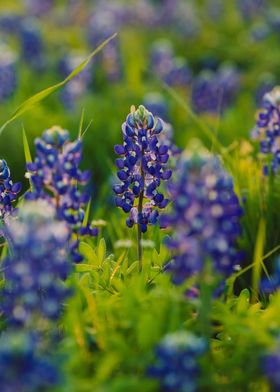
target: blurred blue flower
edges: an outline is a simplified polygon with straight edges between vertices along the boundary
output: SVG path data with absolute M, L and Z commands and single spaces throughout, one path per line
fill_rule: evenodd
M 24 0 L 26 7 L 26 8 L 28 15 L 37 16 L 37 17 L 41 17 L 47 14 L 51 11 L 54 6 L 55 1 L 53 0 Z
M 68 131 L 56 126 L 54 126 L 44 132 L 41 138 L 35 139 L 36 153 L 36 157 L 33 163 L 27 163 L 27 175 L 32 185 L 32 189 L 26 193 L 25 197 L 30 200 L 39 199 L 44 199 L 55 206 L 58 219 L 66 222 L 77 236 L 84 235 L 89 235 L 93 236 L 97 235 L 97 230 L 89 225 L 84 226 L 85 208 L 90 198 L 89 194 L 84 188 L 88 183 L 90 176 L 89 171 L 81 171 L 79 167 L 82 157 L 82 141 L 79 139 L 70 143 L 70 136 Z M 76 261 L 80 261 L 80 257 L 78 253 L 76 255 L 73 248 L 73 255 Z
M 21 189 L 21 183 L 13 183 L 10 176 L 10 170 L 5 160 L 0 160 L 0 216 L 1 222 L 4 222 L 9 215 L 12 214 L 15 210 L 12 204 L 17 198 L 17 196 Z
M 192 88 L 192 105 L 195 112 L 200 113 L 206 112 L 209 113 L 218 114 L 223 113 L 226 108 L 232 103 L 240 88 L 240 75 L 235 67 L 227 65 L 223 65 L 216 72 L 208 70 L 206 71 L 202 71 L 195 79 Z
M 278 172 L 280 164 L 280 87 L 275 87 L 274 89 L 264 95 L 261 109 L 258 111 L 256 124 L 251 133 L 251 138 L 260 142 L 260 151 L 265 158 L 265 164 L 263 168 L 264 175 L 267 175 L 271 170 L 274 174 Z
M 49 320 L 58 319 L 61 313 L 63 301 L 69 296 L 70 292 L 63 281 L 67 276 L 72 266 L 68 258 L 68 246 L 70 238 L 70 231 L 66 224 L 55 219 L 55 209 L 45 201 L 40 201 L 26 202 L 20 209 L 16 220 L 10 219 L 5 229 L 11 252 L 3 261 L 2 267 L 4 272 L 5 285 L 1 292 L 2 301 L 0 307 L 4 314 L 8 324 L 29 326 L 33 328 L 38 317 Z
M 11 96 L 15 92 L 17 85 L 17 79 L 16 58 L 14 54 L 5 46 L 0 45 L 0 102 L 5 100 Z
M 194 392 L 198 390 L 198 380 L 200 369 L 198 359 L 206 352 L 207 346 L 205 340 L 189 332 L 179 331 L 180 332 L 171 333 L 165 336 L 158 345 L 155 352 L 156 356 L 155 364 L 148 369 L 148 373 L 150 376 L 158 379 L 161 386 L 161 391 L 176 392 Z
M 169 40 L 160 40 L 153 43 L 151 50 L 150 57 L 151 68 L 153 73 L 158 76 L 168 84 L 172 86 L 178 85 L 179 86 L 187 86 L 190 84 L 192 77 L 192 72 L 185 59 L 176 57 L 174 57 L 173 48 Z
M 159 142 L 159 136 L 163 129 L 163 123 L 159 118 L 155 118 L 142 104 L 137 110 L 133 107 L 125 122 L 122 127 L 124 145 L 115 145 L 115 152 L 122 157 L 116 160 L 116 165 L 119 170 L 117 175 L 121 183 L 113 186 L 113 189 L 116 194 L 116 205 L 122 208 L 124 212 L 131 214 L 126 222 L 128 227 L 132 227 L 135 224 L 140 224 L 142 233 L 147 230 L 147 225 L 156 223 L 159 215 L 158 208 L 162 209 L 166 207 L 168 201 L 160 191 L 159 189 L 161 182 L 170 179 L 172 172 L 167 168 L 167 164 L 169 157 L 169 149 L 168 145 Z M 137 198 L 139 203 L 137 208 L 134 203 Z
M 94 12 L 90 18 L 87 30 L 88 42 L 94 49 L 110 36 L 119 31 L 127 19 L 127 9 L 124 4 L 115 1 L 113 2 L 101 2 Z M 113 40 L 104 47 L 102 51 L 94 61 L 97 61 L 109 81 L 113 82 L 121 79 L 123 73 L 122 66 L 122 62 L 119 39 L 117 38 Z
M 201 271 L 207 259 L 211 259 L 215 271 L 225 276 L 229 276 L 240 261 L 241 255 L 236 249 L 236 241 L 241 231 L 239 220 L 242 213 L 238 198 L 234 191 L 232 179 L 222 167 L 218 157 L 203 156 L 199 153 L 190 157 L 182 157 L 174 174 L 176 179 L 168 186 L 169 195 L 172 202 L 172 211 L 168 214 L 162 216 L 160 224 L 164 227 L 172 227 L 176 233 L 165 242 L 174 255 L 174 259 L 166 265 L 166 270 L 171 273 L 175 284 L 179 284 L 192 275 Z
M 35 392 L 56 386 L 60 380 L 56 365 L 52 362 L 50 358 L 39 352 L 37 348 L 38 344 L 34 335 L 19 331 L 7 332 L 9 333 L 4 332 L 0 338 L 0 378 L 1 392 Z
M 41 33 L 39 26 L 30 19 L 26 19 L 21 23 L 19 35 L 20 34 L 21 51 L 22 57 L 29 66 L 36 70 L 42 70 L 45 66 L 46 57 L 44 55 L 44 45 Z
M 262 15 L 263 11 L 264 11 L 267 4 L 267 0 L 236 0 L 237 6 L 243 18 L 247 21 L 252 19 L 259 15 Z

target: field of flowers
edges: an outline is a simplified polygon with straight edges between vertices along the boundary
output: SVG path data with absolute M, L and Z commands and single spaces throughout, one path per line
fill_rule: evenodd
M 259 392 L 280 391 L 280 41 L 280 1 L 274 0 L 0 0 L 0 386 L 0 392 L 224 392 Z

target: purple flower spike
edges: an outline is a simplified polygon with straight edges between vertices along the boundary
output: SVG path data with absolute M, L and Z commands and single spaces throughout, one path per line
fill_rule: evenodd
M 241 259 L 241 254 L 235 249 L 236 241 L 241 231 L 239 221 L 242 211 L 237 197 L 234 191 L 232 180 L 222 167 L 218 158 L 214 157 L 194 156 L 190 158 L 183 157 L 178 163 L 177 172 L 177 180 L 169 185 L 170 198 L 173 202 L 171 213 L 162 217 L 160 224 L 164 227 L 170 226 L 174 228 L 175 233 L 166 244 L 174 253 L 174 260 L 165 267 L 172 274 L 174 283 L 179 284 L 192 275 L 201 271 L 207 258 L 212 260 L 214 270 L 225 276 L 229 276 Z
M 82 143 L 79 139 L 71 143 L 69 132 L 57 126 L 54 126 L 43 133 L 42 137 L 35 140 L 36 151 L 37 153 L 34 163 L 27 165 L 27 176 L 30 180 L 32 187 L 31 191 L 26 194 L 26 198 L 30 200 L 42 199 L 46 200 L 55 207 L 58 220 L 64 221 L 70 226 L 72 231 L 78 236 L 86 234 L 94 236 L 96 231 L 89 227 L 86 231 L 83 224 L 86 206 L 91 196 L 85 191 L 84 186 L 87 185 L 89 178 L 89 172 L 80 170 L 79 166 L 82 158 Z
M 133 107 L 125 122 L 122 127 L 123 133 L 123 145 L 115 145 L 115 152 L 122 157 L 117 159 L 116 164 L 119 169 L 117 175 L 122 184 L 113 185 L 113 189 L 116 194 L 116 205 L 124 210 L 123 211 L 130 214 L 126 222 L 128 227 L 132 227 L 135 223 L 140 227 L 142 232 L 146 232 L 148 224 L 154 225 L 158 219 L 158 209 L 163 209 L 167 205 L 168 201 L 159 190 L 161 180 L 166 180 L 170 178 L 172 172 L 167 167 L 169 156 L 169 146 L 160 141 L 159 135 L 164 131 L 162 120 L 153 116 L 144 106 L 140 106 L 137 110 Z
M 276 87 L 271 91 L 264 95 L 262 107 L 258 114 L 256 125 L 251 134 L 252 139 L 259 141 L 260 145 L 260 151 L 266 159 L 263 173 L 267 176 L 271 170 L 275 174 L 279 172 L 280 160 L 280 88 Z

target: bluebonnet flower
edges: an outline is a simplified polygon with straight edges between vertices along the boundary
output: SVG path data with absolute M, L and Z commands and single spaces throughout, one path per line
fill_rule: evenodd
M 15 211 L 13 206 L 13 202 L 17 200 L 17 196 L 21 189 L 21 183 L 13 183 L 13 182 L 10 176 L 10 170 L 5 160 L 0 160 L 0 218 L 1 222 L 6 221 L 6 218 Z
M 126 19 L 126 8 L 115 2 L 113 3 L 107 2 L 100 5 L 91 16 L 88 27 L 88 40 L 90 44 L 94 48 L 102 43 L 106 39 L 113 34 L 118 31 Z M 113 40 L 104 47 L 101 53 L 98 55 L 97 60 L 109 81 L 113 82 L 119 80 L 122 76 L 122 63 L 119 40 L 118 38 Z
M 262 368 L 265 376 L 266 376 L 270 383 L 273 388 L 273 391 L 279 391 L 280 389 L 280 361 L 279 344 L 279 340 L 276 349 L 270 353 L 266 354 L 262 359 Z
M 265 0 L 236 0 L 237 2 L 237 6 L 241 13 L 242 17 L 246 20 L 250 20 L 259 15 L 261 15 L 262 11 L 264 10 L 267 3 L 267 1 Z
M 201 72 L 194 81 L 192 89 L 192 105 L 194 110 L 198 113 L 206 112 L 216 114 L 222 113 L 232 102 L 236 96 L 240 88 L 240 76 L 238 71 L 233 66 L 224 65 L 215 72 L 209 70 Z
M 174 86 L 174 85 L 183 86 L 188 86 L 190 83 L 192 77 L 192 73 L 186 61 L 182 58 L 178 58 L 174 57 L 173 48 L 170 42 L 166 40 L 160 40 L 155 42 L 152 46 L 150 58 L 151 65 L 152 71 L 168 84 Z
M 80 139 L 70 143 L 70 136 L 68 131 L 56 126 L 54 126 L 43 133 L 42 137 L 35 140 L 36 152 L 36 157 L 33 163 L 27 163 L 27 175 L 32 185 L 32 190 L 25 194 L 27 199 L 44 199 L 55 206 L 58 219 L 66 222 L 77 236 L 84 235 L 89 235 L 93 236 L 97 234 L 97 230 L 89 225 L 85 226 L 83 224 L 85 213 L 85 208 L 90 198 L 88 193 L 82 188 L 88 183 L 90 176 L 89 171 L 81 171 L 79 167 L 82 157 L 82 143 Z M 75 248 L 73 248 L 73 257 L 80 262 L 80 257 L 78 253 L 75 253 Z
M 20 26 L 21 20 L 21 16 L 17 14 L 13 13 L 5 12 L 1 12 L 0 19 L 0 31 L 10 35 L 18 33 Z
M 172 202 L 172 211 L 162 217 L 162 226 L 173 228 L 176 233 L 165 242 L 174 255 L 174 259 L 166 265 L 166 270 L 172 274 L 173 282 L 179 284 L 192 275 L 201 272 L 204 267 L 206 260 L 211 259 L 214 271 L 228 277 L 240 261 L 242 255 L 236 249 L 236 241 L 241 231 L 239 220 L 242 213 L 238 198 L 234 191 L 232 179 L 222 167 L 219 158 L 198 154 L 191 157 L 181 156 L 176 171 L 177 179 L 170 184 L 168 188 L 170 198 Z
M 87 91 L 91 81 L 92 77 L 92 73 L 90 68 L 86 67 L 77 75 L 69 81 L 63 89 L 61 95 L 61 99 L 67 109 L 74 109 L 76 100 L 83 96 Z M 76 55 L 71 55 L 67 56 L 64 56 L 62 60 L 59 63 L 59 70 L 62 76 L 65 78 L 83 61 L 83 57 Z
M 279 87 L 275 87 L 271 92 L 264 94 L 262 106 L 257 115 L 257 119 L 256 124 L 251 134 L 252 139 L 259 141 L 260 145 L 260 150 L 266 159 L 266 162 L 263 168 L 264 175 L 268 174 L 271 168 L 273 173 L 277 173 L 279 168 L 280 160 L 280 91 Z
M 37 348 L 38 344 L 35 336 L 29 333 L 25 333 L 17 330 L 9 333 L 4 332 L 0 338 L 0 383 L 2 392 L 37 392 L 46 388 L 54 387 L 59 384 L 60 380 L 57 367 L 47 355 L 41 353 Z
M 41 17 L 47 14 L 51 11 L 54 6 L 54 0 L 25 0 L 25 2 L 27 10 L 28 15 L 32 15 L 36 16 Z
M 155 364 L 149 368 L 148 374 L 152 377 L 156 378 L 159 380 L 161 387 L 161 391 L 168 392 L 193 392 L 198 390 L 198 380 L 200 369 L 198 360 L 206 351 L 206 344 L 205 340 L 189 332 L 181 331 L 178 332 L 167 334 L 160 342 L 156 349 L 156 357 Z
M 261 283 L 260 287 L 263 292 L 268 294 L 273 292 L 279 289 L 280 287 L 280 257 L 278 257 L 275 262 L 274 265 L 274 269 L 272 275 L 271 273 L 269 278 L 265 277 L 261 282 Z
M 167 168 L 167 164 L 169 157 L 169 150 L 168 145 L 159 143 L 159 135 L 163 130 L 163 123 L 159 118 L 155 119 L 153 115 L 143 106 L 139 106 L 137 110 L 133 107 L 125 122 L 122 127 L 124 144 L 115 146 L 115 152 L 122 157 L 116 160 L 116 164 L 118 169 L 117 175 L 121 183 L 113 186 L 113 189 L 116 194 L 116 205 L 122 208 L 124 212 L 130 213 L 129 217 L 126 222 L 128 227 L 130 227 L 137 223 L 143 233 L 147 230 L 147 224 L 156 224 L 159 213 L 157 208 L 162 209 L 166 207 L 168 201 L 159 190 L 160 185 L 162 180 L 168 180 L 171 176 L 172 172 Z M 138 200 L 138 206 L 134 203 Z
M 37 24 L 36 24 L 31 20 L 26 19 L 21 25 L 20 30 L 20 36 L 21 50 L 22 56 L 25 61 L 29 65 L 33 68 L 39 70 L 43 69 L 45 61 L 44 52 L 44 46 L 43 41 L 40 30 Z
M 60 222 L 55 219 L 55 209 L 44 200 L 27 202 L 19 211 L 17 220 L 11 220 L 5 228 L 6 236 L 11 248 L 11 253 L 5 257 L 2 265 L 5 279 L 5 285 L 1 292 L 2 302 L 0 306 L 9 324 L 18 325 L 32 326 L 37 317 L 49 320 L 56 320 L 60 315 L 63 301 L 69 296 L 70 291 L 65 285 L 64 280 L 70 271 L 71 265 L 68 259 L 68 245 L 70 238 L 70 232 L 68 227 L 64 222 Z
M 0 46 L 0 102 L 5 100 L 11 96 L 15 92 L 17 85 L 17 76 L 16 63 L 16 59 L 13 53 L 9 49 L 4 46 Z

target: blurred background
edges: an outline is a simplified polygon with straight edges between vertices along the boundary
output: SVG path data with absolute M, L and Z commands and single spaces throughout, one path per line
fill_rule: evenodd
M 0 0 L 0 124 L 4 123 L 20 103 L 36 92 L 62 80 L 97 46 L 114 32 L 119 34 L 82 72 L 57 93 L 49 97 L 36 107 L 8 126 L 0 137 L 0 156 L 8 161 L 15 181 L 22 180 L 24 173 L 24 155 L 22 145 L 22 124 L 25 128 L 32 152 L 34 138 L 40 135 L 44 129 L 56 124 L 68 129 L 76 138 L 83 107 L 85 111 L 84 127 L 91 124 L 84 138 L 85 144 L 83 166 L 91 169 L 93 174 L 93 190 L 100 195 L 111 176 L 114 159 L 113 145 L 121 140 L 121 125 L 132 105 L 144 104 L 152 111 L 171 124 L 176 144 L 182 149 L 193 137 L 198 137 L 210 148 L 211 143 L 200 130 L 184 108 L 183 104 L 192 108 L 215 133 L 222 144 L 228 146 L 243 138 L 247 138 L 254 124 L 254 114 L 265 92 L 280 81 L 280 6 L 278 0 L 137 0 L 133 1 L 57 0 Z M 178 103 L 166 89 L 166 84 L 181 97 L 182 105 Z

